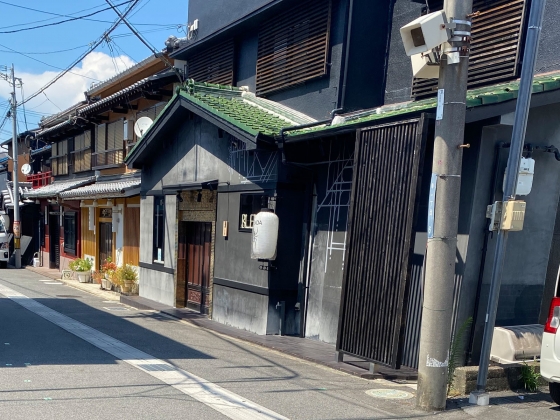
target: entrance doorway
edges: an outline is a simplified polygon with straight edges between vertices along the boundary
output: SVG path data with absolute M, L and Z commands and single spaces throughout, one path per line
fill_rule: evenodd
M 99 225 L 99 266 L 101 267 L 102 264 L 104 264 L 107 258 L 112 258 L 113 237 L 112 228 L 112 223 L 102 222 Z
M 49 214 L 49 237 L 50 241 L 49 254 L 49 267 L 59 269 L 60 265 L 60 236 L 59 219 L 59 215 L 57 211 L 55 214 Z
M 201 313 L 209 314 L 209 297 L 211 246 L 212 236 L 212 223 L 204 222 L 179 222 L 178 243 L 177 286 L 177 306 L 183 306 Z

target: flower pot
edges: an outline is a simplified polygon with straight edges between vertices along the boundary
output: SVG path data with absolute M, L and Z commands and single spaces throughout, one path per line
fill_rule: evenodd
M 91 273 L 89 272 L 76 272 L 78 279 L 79 282 L 82 283 L 87 283 L 91 282 Z
M 111 290 L 112 284 L 110 280 L 105 277 L 101 279 L 101 285 L 103 289 L 107 290 Z
M 134 284 L 134 281 L 132 280 L 124 280 L 124 283 L 122 287 L 122 292 L 125 293 L 130 293 Z

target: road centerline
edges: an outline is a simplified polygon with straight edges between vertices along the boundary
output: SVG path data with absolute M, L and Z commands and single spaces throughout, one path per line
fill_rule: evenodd
M 283 416 L 187 371 L 174 366 L 164 360 L 158 359 L 138 349 L 71 318 L 44 305 L 27 296 L 0 283 L 0 293 L 17 304 L 98 348 L 158 379 L 226 416 L 234 420 L 289 420 Z

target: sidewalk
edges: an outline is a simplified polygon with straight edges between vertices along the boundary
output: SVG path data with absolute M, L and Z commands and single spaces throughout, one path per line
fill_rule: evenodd
M 101 289 L 100 284 L 88 283 L 81 283 L 74 279 L 68 280 L 61 278 L 61 272 L 57 269 L 51 269 L 43 267 L 38 267 L 26 266 L 25 269 L 55 280 L 62 282 L 69 286 L 92 294 L 107 300 L 120 301 L 120 294 L 116 292 Z
M 138 309 L 155 310 L 205 329 L 281 352 L 299 358 L 367 379 L 384 379 L 408 381 L 416 381 L 418 372 L 409 368 L 397 370 L 381 367 L 378 372 L 369 373 L 369 363 L 355 357 L 344 355 L 344 362 L 336 362 L 335 357 L 335 345 L 305 338 L 290 336 L 268 335 L 260 335 L 216 322 L 202 315 L 185 308 L 175 308 L 165 305 L 137 296 L 127 296 L 121 295 L 120 302 Z
M 26 266 L 25 269 L 62 282 L 71 287 L 82 290 L 107 300 L 115 300 L 141 310 L 156 310 L 178 319 L 183 320 L 197 326 L 214 332 L 268 348 L 299 358 L 366 379 L 383 379 L 407 381 L 417 381 L 417 371 L 406 367 L 396 370 L 384 367 L 380 367 L 378 372 L 369 373 L 369 363 L 355 357 L 344 355 L 344 362 L 336 362 L 335 357 L 335 345 L 305 338 L 289 336 L 269 335 L 261 336 L 248 331 L 225 325 L 209 319 L 205 316 L 184 308 L 174 308 L 137 296 L 126 296 L 112 291 L 102 290 L 98 284 L 88 283 L 80 283 L 76 280 L 62 280 L 60 270 L 41 267 Z

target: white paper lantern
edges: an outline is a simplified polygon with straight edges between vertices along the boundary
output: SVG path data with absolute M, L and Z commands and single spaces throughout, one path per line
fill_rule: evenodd
M 262 209 L 254 218 L 252 233 L 252 238 L 251 259 L 275 260 L 276 256 L 277 242 L 278 238 L 279 220 L 276 214 L 267 209 Z

